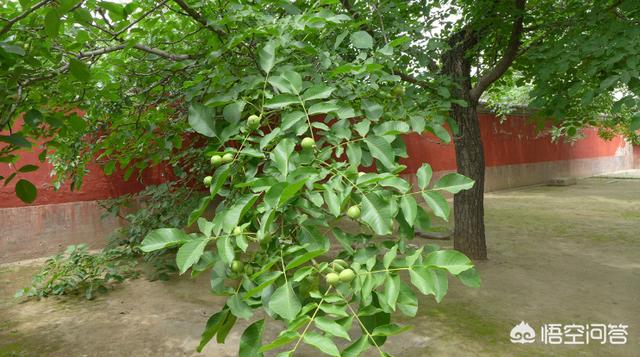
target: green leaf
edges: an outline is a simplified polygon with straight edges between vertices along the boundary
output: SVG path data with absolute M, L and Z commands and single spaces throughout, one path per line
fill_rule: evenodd
M 26 203 L 33 203 L 37 196 L 37 190 L 35 186 L 29 181 L 24 179 L 20 179 L 15 186 L 15 190 L 16 196 Z
M 474 181 L 464 176 L 457 173 L 451 173 L 442 177 L 433 187 L 433 189 L 445 190 L 451 193 L 457 193 L 462 190 L 470 189 L 474 185 Z
M 421 194 L 426 202 L 433 211 L 436 216 L 441 218 L 447 221 L 450 213 L 450 208 L 446 200 L 443 195 L 438 192 L 430 191 L 426 191 Z
M 369 338 L 366 336 L 362 336 L 343 351 L 341 357 L 358 357 L 370 347 Z
M 383 260 L 383 266 L 387 269 L 389 268 L 392 262 L 393 262 L 397 255 L 397 246 L 395 246 L 391 249 L 384 255 Z
M 243 196 L 235 201 L 235 204 L 227 209 L 224 215 L 223 224 L 223 230 L 228 233 L 232 231 L 235 227 L 239 225 L 241 219 L 247 210 L 251 208 L 258 198 L 259 195 L 255 194 L 251 194 Z
M 640 113 L 636 113 L 632 118 L 630 125 L 630 130 L 634 132 L 638 130 L 640 130 Z
M 4 142 L 18 147 L 29 148 L 31 148 L 31 143 L 27 140 L 25 139 L 23 135 L 19 133 L 14 133 L 16 134 L 8 135 L 0 135 L 0 142 Z
M 288 175 L 290 170 L 290 157 L 294 150 L 295 146 L 295 142 L 289 138 L 285 138 L 280 141 L 270 154 L 270 158 L 275 166 L 285 179 Z
M 294 71 L 285 71 L 281 76 L 287 83 L 288 81 L 290 93 L 297 94 L 295 95 L 299 94 L 302 88 L 302 78 L 300 74 Z
M 351 43 L 352 43 L 354 47 L 361 49 L 371 49 L 373 46 L 373 39 L 371 35 L 370 35 L 365 31 L 358 31 L 356 32 L 355 32 L 350 35 Z
M 193 210 L 190 214 L 188 218 L 188 221 L 187 226 L 190 226 L 198 220 L 202 215 L 209 205 L 212 199 L 211 196 L 206 196 L 201 198 L 199 202 L 198 207 Z
M 291 112 L 285 113 L 282 117 L 282 123 L 280 128 L 283 132 L 295 126 L 306 118 L 306 116 L 304 112 L 300 111 L 293 111 L 295 112 Z
M 286 330 L 274 340 L 270 343 L 260 347 L 260 352 L 264 352 L 281 347 L 282 346 L 289 344 L 299 339 L 300 335 L 295 331 L 286 331 Z
M 389 202 L 376 193 L 374 192 L 365 194 L 362 198 L 362 214 L 361 219 L 371 227 L 376 234 L 381 235 L 387 235 L 392 233 L 392 227 L 393 225 L 392 218 L 395 212 L 392 211 L 392 207 Z
M 321 330 L 334 336 L 339 337 L 346 339 L 350 341 L 351 339 L 346 329 L 342 326 L 333 320 L 329 319 L 325 317 L 316 317 L 314 320 L 316 327 Z
M 47 36 L 52 37 L 57 37 L 60 31 L 61 23 L 60 19 L 62 15 L 57 8 L 54 7 L 49 9 L 45 16 L 44 21 L 44 31 Z
M 407 223 L 412 227 L 413 227 L 415 221 L 417 216 L 417 203 L 413 196 L 409 194 L 402 196 L 400 202 L 400 207 Z
M 261 319 L 248 326 L 243 333 L 241 337 L 240 342 L 239 352 L 238 356 L 247 357 L 262 357 L 263 353 L 259 350 L 262 344 L 262 339 L 264 328 L 264 319 Z
M 235 294 L 228 298 L 226 303 L 230 310 L 232 314 L 239 318 L 249 319 L 253 316 L 253 312 L 246 302 L 240 298 L 239 294 Z
M 362 161 L 362 151 L 361 147 L 359 143 L 353 142 L 349 142 L 346 146 L 346 151 L 348 160 L 350 165 L 357 168 L 361 165 Z
M 307 344 L 311 346 L 315 347 L 323 353 L 332 356 L 340 357 L 340 353 L 337 347 L 333 341 L 329 337 L 313 332 L 307 332 L 304 336 L 303 340 Z
M 259 51 L 258 56 L 259 60 L 259 64 L 261 68 L 265 73 L 269 73 L 272 69 L 275 63 L 275 56 L 276 44 L 273 42 L 267 42 Z
M 294 198 L 299 191 L 303 188 L 306 183 L 308 179 L 304 177 L 304 179 L 298 181 L 287 185 L 285 187 L 282 191 L 278 200 L 278 207 L 284 206 L 290 199 Z
M 478 273 L 475 268 L 471 268 L 471 269 L 466 270 L 461 273 L 457 275 L 458 279 L 467 287 L 476 288 L 480 287 L 481 281 L 480 277 Z
M 425 190 L 428 186 L 431 180 L 433 172 L 431 167 L 429 164 L 425 163 L 417 170 L 416 174 L 418 182 L 418 185 L 421 190 Z
M 319 99 L 325 99 L 330 97 L 335 88 L 323 85 L 314 85 L 305 91 L 302 97 L 304 101 Z
M 317 249 L 308 252 L 302 255 L 298 256 L 287 264 L 286 268 L 287 270 L 295 268 L 311 260 L 312 259 L 325 253 L 327 251 L 324 249 Z
M 334 190 L 328 185 L 324 185 L 325 189 L 323 193 L 323 197 L 329 211 L 334 217 L 338 217 L 341 213 L 341 207 L 340 200 Z
M 416 296 L 409 286 L 405 283 L 401 281 L 400 292 L 397 303 L 397 307 L 404 315 L 412 317 L 416 316 L 418 309 L 418 301 Z
M 286 107 L 292 104 L 296 104 L 300 103 L 298 97 L 290 94 L 279 94 L 266 101 L 265 106 L 267 108 L 274 109 L 278 109 Z
M 242 112 L 244 108 L 246 103 L 241 100 L 229 104 L 224 107 L 223 112 L 223 116 L 227 122 L 232 123 L 237 123 L 241 120 Z
M 455 250 L 438 250 L 428 254 L 423 261 L 424 265 L 428 266 L 432 266 L 448 270 L 452 275 L 457 275 L 466 270 L 473 268 L 473 265 L 470 259 L 465 255 Z
M 184 273 L 200 259 L 209 240 L 203 237 L 189 241 L 180 247 L 177 253 L 176 258 L 176 263 L 179 269 L 180 274 Z
M 23 173 L 32 172 L 37 170 L 39 166 L 28 164 L 19 168 L 17 171 Z
M 374 336 L 391 336 L 399 334 L 403 332 L 411 330 L 413 328 L 410 326 L 400 326 L 396 324 L 387 324 L 385 325 L 379 326 L 375 328 L 371 334 Z
M 269 300 L 269 307 L 272 311 L 286 320 L 291 321 L 297 316 L 301 309 L 301 304 L 290 283 L 287 282 L 276 289 Z
M 400 286 L 401 282 L 398 275 L 388 275 L 385 281 L 384 288 L 384 292 L 387 299 L 386 302 L 395 312 L 396 307 L 396 303 L 398 299 L 400 292 Z
M 214 121 L 215 113 L 214 109 L 198 103 L 194 103 L 190 105 L 189 110 L 188 121 L 191 127 L 197 132 L 205 136 L 209 137 L 213 137 L 217 136 L 215 125 Z
M 229 314 L 229 310 L 225 309 L 218 312 L 214 314 L 209 318 L 203 331 L 201 336 L 201 340 L 197 349 L 198 352 L 202 352 L 207 343 L 217 334 L 220 328 L 223 324 L 227 318 Z
M 271 271 L 261 276 L 262 280 L 257 286 L 246 292 L 243 298 L 246 300 L 249 299 L 257 294 L 261 293 L 266 287 L 270 285 L 278 279 L 283 273 L 280 271 Z
M 367 136 L 364 140 L 370 152 L 373 157 L 381 162 L 384 167 L 391 170 L 395 167 L 394 158 L 394 153 L 393 149 L 389 143 L 383 138 L 378 136 Z
M 436 124 L 432 124 L 431 127 L 431 131 L 440 139 L 445 143 L 448 144 L 451 142 L 451 137 L 449 133 L 442 125 Z
M 416 219 L 414 224 L 417 229 L 424 232 L 428 231 L 431 227 L 431 221 L 429 216 L 421 205 L 417 207 L 417 212 Z
M 225 235 L 218 238 L 216 244 L 220 258 L 229 266 L 235 258 L 235 252 L 233 247 L 231 243 L 231 238 Z
M 335 103 L 331 102 L 321 102 L 315 104 L 310 107 L 309 106 L 308 113 L 310 115 L 321 114 L 333 112 L 340 110 L 340 106 Z
M 173 247 L 187 242 L 191 238 L 186 233 L 179 229 L 175 228 L 159 228 L 161 229 L 156 229 L 147 234 L 147 235 L 142 242 L 140 249 L 144 252 L 149 252 Z
M 83 62 L 72 58 L 69 62 L 69 70 L 72 75 L 77 79 L 83 82 L 87 82 L 91 77 L 91 73 L 89 67 Z
M 384 107 L 377 102 L 367 99 L 361 101 L 361 106 L 365 113 L 366 117 L 372 120 L 378 120 L 382 115 L 384 111 Z M 360 134 L 363 136 L 365 135 Z
M 440 302 L 448 290 L 448 283 L 447 278 L 443 270 L 437 269 L 429 269 L 422 266 L 414 266 L 409 271 L 410 278 L 411 282 L 422 294 L 427 295 L 433 294 L 435 297 L 437 302 Z

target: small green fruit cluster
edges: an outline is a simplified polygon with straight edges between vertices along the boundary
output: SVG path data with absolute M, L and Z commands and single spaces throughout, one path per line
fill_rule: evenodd
M 203 180 L 203 184 L 207 187 L 209 187 L 211 185 L 212 181 L 212 176 L 206 176 Z
M 244 269 L 244 264 L 243 262 L 238 260 L 234 260 L 231 265 L 231 269 L 233 272 L 238 273 L 242 272 Z
M 247 120 L 247 126 L 252 130 L 254 130 L 260 127 L 261 120 L 259 116 L 255 115 L 250 115 Z
M 358 205 L 354 205 L 350 207 L 349 207 L 347 211 L 348 218 L 349 217 L 353 219 L 356 219 L 360 217 L 361 213 L 360 207 Z
M 301 142 L 301 146 L 302 148 L 307 150 L 310 149 L 315 148 L 316 144 L 314 139 L 310 137 L 304 137 Z
M 335 259 L 330 265 L 332 271 L 326 274 L 325 278 L 326 282 L 330 285 L 335 285 L 341 282 L 348 283 L 352 281 L 355 277 L 355 274 L 352 269 L 348 268 L 348 263 L 341 259 Z
M 233 153 L 226 153 L 222 156 L 218 155 L 213 155 L 210 160 L 211 164 L 215 167 L 219 166 L 222 164 L 228 163 L 233 161 L 234 157 Z
M 339 274 L 334 272 L 330 273 L 329 273 L 325 276 L 326 282 L 330 285 L 335 285 L 341 282 L 345 283 L 349 283 L 350 282 L 355 278 L 355 274 L 352 269 L 347 268 L 347 269 L 342 270 Z

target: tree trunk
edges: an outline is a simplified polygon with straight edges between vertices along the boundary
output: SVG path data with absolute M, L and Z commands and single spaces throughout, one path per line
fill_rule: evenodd
M 455 220 L 454 237 L 454 248 L 462 252 L 473 259 L 480 260 L 488 259 L 485 238 L 484 215 L 484 178 L 485 166 L 483 150 L 477 113 L 477 101 L 471 97 L 471 66 L 466 54 L 467 50 L 476 44 L 476 36 L 472 33 L 462 30 L 453 36 L 449 42 L 450 48 L 443 58 L 444 72 L 452 77 L 456 85 L 453 93 L 455 98 L 464 99 L 468 104 L 467 108 L 454 104 L 452 108 L 452 113 L 459 130 L 458 134 L 454 136 L 458 172 L 474 180 L 476 184 L 469 190 L 462 191 L 454 196 L 454 216 Z
M 474 180 L 475 184 L 471 189 L 462 191 L 454 196 L 454 216 L 455 220 L 454 239 L 454 248 L 462 252 L 471 258 L 483 260 L 487 258 L 484 221 L 484 186 L 485 164 L 479 125 L 476 108 L 477 103 L 472 103 L 466 108 L 454 108 L 453 114 L 461 133 L 455 138 L 456 161 L 459 173 Z

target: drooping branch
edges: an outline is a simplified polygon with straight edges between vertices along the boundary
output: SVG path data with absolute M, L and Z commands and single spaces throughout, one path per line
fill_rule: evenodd
M 37 3 L 30 8 L 26 10 L 12 19 L 8 20 L 6 25 L 0 30 L 0 36 L 4 35 L 6 33 L 11 29 L 13 25 L 19 21 L 43 6 L 53 1 L 54 0 L 41 0 L 41 1 Z
M 524 31 L 523 25 L 525 10 L 526 0 L 515 0 L 515 7 L 518 12 L 514 20 L 508 44 L 503 55 L 496 65 L 480 77 L 474 88 L 471 89 L 470 94 L 470 99 L 476 103 L 480 97 L 489 86 L 503 75 L 517 57 L 520 49 L 522 35 Z
M 418 86 L 426 89 L 429 85 L 426 81 L 422 81 L 411 75 L 403 72 L 398 72 L 397 75 L 404 81 Z M 354 20 L 358 20 L 361 18 L 359 13 L 354 9 L 350 1 L 351 0 L 341 0 L 341 4 L 344 8 Z M 367 24 L 367 22 L 362 22 L 360 26 L 367 31 L 373 33 L 374 31 L 372 27 Z M 432 68 L 431 63 L 428 68 Z M 383 35 L 386 37 L 386 34 Z
M 175 54 L 159 49 L 140 44 L 136 44 L 131 47 L 141 51 L 153 54 L 170 60 L 177 61 L 181 61 L 190 59 L 192 57 L 190 55 L 180 54 Z M 127 45 L 122 44 L 115 46 L 102 48 L 83 52 L 79 52 L 77 57 L 80 59 L 85 58 L 97 56 L 112 52 L 118 51 L 127 48 Z
M 194 9 L 189 6 L 185 1 L 181 0 L 173 0 L 178 6 L 192 18 L 199 23 L 204 27 L 215 33 L 219 36 L 222 37 L 227 34 L 223 31 L 216 28 L 209 23 L 206 18 Z

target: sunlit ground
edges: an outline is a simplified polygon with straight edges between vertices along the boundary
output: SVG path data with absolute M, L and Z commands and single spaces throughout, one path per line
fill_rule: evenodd
M 637 356 L 640 347 L 640 179 L 594 178 L 579 181 L 578 185 L 565 187 L 538 186 L 486 194 L 486 219 L 490 260 L 477 264 L 483 280 L 481 289 L 471 289 L 451 280 L 449 293 L 441 304 L 436 304 L 431 297 L 422 297 L 419 318 L 402 321 L 414 325 L 414 329 L 403 335 L 392 337 L 384 348 L 394 356 Z M 194 352 L 206 320 L 223 302 L 207 293 L 207 276 L 193 282 L 186 277 L 165 282 L 151 282 L 141 279 L 130 281 L 91 302 L 73 297 L 21 303 L 11 299 L 16 290 L 27 285 L 36 267 L 24 263 L 0 267 L 0 356 L 236 356 L 240 335 L 248 322 L 243 321 L 232 331 L 225 345 L 210 344 L 202 355 Z M 543 345 L 539 338 L 532 344 L 513 344 L 508 340 L 511 327 L 524 320 L 539 332 L 541 324 L 624 324 L 628 326 L 628 344 Z M 274 336 L 278 329 L 268 328 L 265 341 Z M 299 355 L 316 356 L 316 351 L 306 349 Z M 436 242 L 445 247 L 451 245 L 450 241 Z

